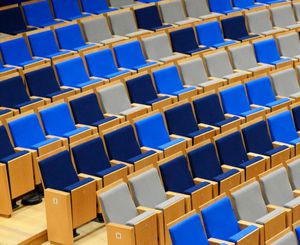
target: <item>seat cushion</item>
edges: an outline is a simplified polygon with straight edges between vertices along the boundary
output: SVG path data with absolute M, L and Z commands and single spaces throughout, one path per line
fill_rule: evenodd
M 28 153 L 29 152 L 24 150 L 22 151 L 16 152 L 10 155 L 0 159 L 1 164 L 2 163 L 6 163 L 6 164 L 10 161 L 22 156 Z
M 135 217 L 131 219 L 126 222 L 126 225 L 130 226 L 134 226 L 133 227 L 142 221 L 150 217 L 151 216 L 155 215 L 155 211 L 153 210 L 148 210 Z
M 176 203 L 184 199 L 182 198 L 184 197 L 177 195 L 176 195 L 172 197 L 163 202 L 158 204 L 158 205 L 155 206 L 155 209 L 162 210 L 163 210 Z
M 84 179 L 79 181 L 75 183 L 64 188 L 64 191 L 69 192 L 73 192 L 71 191 L 80 187 L 93 181 L 93 179 L 91 178 L 86 178 Z
M 162 145 L 160 145 L 157 147 L 158 149 L 163 151 L 164 150 L 167 148 L 171 147 L 182 142 L 184 142 L 184 139 L 182 138 L 177 138 L 175 139 L 170 141 Z
M 276 209 L 268 213 L 255 221 L 257 223 L 263 225 L 267 223 L 269 221 L 281 214 L 285 211 L 283 208 L 276 208 Z
M 259 227 L 253 226 L 255 225 L 251 225 L 242 230 L 238 233 L 233 236 L 232 235 L 229 239 L 229 241 L 236 243 L 234 244 L 237 244 L 239 240 L 240 240 L 251 233 L 259 229 L 257 228 Z
M 133 164 L 141 160 L 154 154 L 155 154 L 155 151 L 151 150 L 147 151 L 131 158 L 127 159 L 126 163 L 127 162 Z
M 102 178 L 109 174 L 121 169 L 127 167 L 125 164 L 118 164 L 116 165 L 115 165 L 111 167 L 108 168 L 96 173 L 96 176 L 100 177 L 101 178 Z
M 209 185 L 211 183 L 207 182 L 200 182 L 202 183 L 193 186 L 189 188 L 184 191 L 184 194 L 191 195 L 192 195 L 192 193 L 196 191 Z
M 83 132 L 89 130 L 89 128 L 87 127 L 82 127 L 78 128 L 74 130 L 67 132 L 60 136 L 65 137 L 66 137 L 68 138 L 72 136 Z

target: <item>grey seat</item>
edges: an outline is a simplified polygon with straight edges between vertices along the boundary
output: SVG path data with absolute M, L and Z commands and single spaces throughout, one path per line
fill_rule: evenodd
M 161 2 L 159 5 L 160 8 L 163 21 L 163 22 L 167 23 L 176 24 L 180 25 L 194 22 L 196 20 L 191 18 L 190 18 L 185 15 L 183 7 L 181 0 L 171 0 L 169 1 Z
M 137 2 L 133 0 L 108 0 L 110 6 L 118 8 L 125 8 L 132 7 L 138 4 L 140 4 L 140 2 Z
M 300 42 L 298 33 L 294 32 L 296 33 L 291 33 L 284 35 L 278 36 L 277 39 L 278 45 L 282 56 L 284 56 L 292 58 L 300 59 Z
M 183 57 L 185 57 L 185 55 L 180 53 L 173 53 L 171 46 L 169 42 L 167 34 L 163 33 L 163 34 L 156 35 L 141 39 L 144 46 L 147 58 L 149 59 L 158 60 L 163 62 L 167 62 L 176 59 Z
M 293 2 L 293 7 L 294 11 L 297 21 L 300 21 L 300 2 Z
M 118 11 L 109 15 L 109 19 L 112 27 L 113 32 L 115 35 L 126 36 L 131 37 L 147 33 L 151 33 L 149 32 L 151 31 L 140 29 L 139 30 L 135 21 L 135 18 L 132 11 L 130 10 L 125 10 L 123 11 Z
M 187 12 L 187 15 L 190 17 L 203 19 L 207 19 L 217 17 L 223 15 L 219 13 L 210 12 L 208 5 L 206 0 L 184 0 Z
M 98 91 L 104 111 L 107 113 L 124 115 L 125 116 L 129 115 L 129 114 L 140 110 L 146 107 L 142 105 L 140 105 L 133 107 L 131 104 L 127 94 L 125 86 L 121 83 L 117 83 L 117 84 L 110 86 L 109 86 Z
M 300 189 L 300 177 L 299 179 L 300 173 L 300 159 L 297 159 L 292 162 L 288 164 L 288 168 L 290 179 L 291 184 L 294 190 L 295 189 Z
M 297 239 L 295 235 L 291 230 L 290 232 L 289 232 L 285 235 L 274 242 L 271 243 L 271 245 L 298 245 L 298 243 Z
M 296 72 L 292 67 L 288 69 L 276 72 L 271 74 L 272 83 L 277 95 L 294 98 L 299 98 L 300 96 L 300 88 L 299 83 Z
M 281 6 L 270 8 L 270 10 L 272 14 L 272 18 L 275 26 L 281 27 L 284 28 L 293 29 L 299 27 L 300 27 L 300 26 L 299 22 L 298 24 L 295 17 L 294 12 L 291 5 L 285 5 Z
M 112 34 L 108 25 L 106 18 L 102 16 L 97 16 L 92 19 L 82 19 L 81 23 L 82 23 L 83 30 L 88 42 L 99 43 L 106 44 L 119 41 L 124 40 L 124 37 L 113 35 Z

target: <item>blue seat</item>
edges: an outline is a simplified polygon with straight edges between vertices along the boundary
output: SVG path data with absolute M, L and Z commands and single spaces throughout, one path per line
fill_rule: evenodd
M 96 14 L 101 14 L 117 10 L 117 8 L 110 8 L 106 0 L 81 0 L 81 5 L 84 12 L 86 12 Z
M 80 97 L 70 101 L 69 102 L 76 125 L 77 124 L 83 124 L 98 127 L 98 126 L 108 122 L 116 119 L 116 117 L 114 116 L 104 117 L 104 116 L 101 110 L 97 97 L 94 93 L 92 93 Z
M 57 80 L 53 69 L 52 66 L 48 66 L 43 68 L 26 73 L 25 76 L 26 83 L 28 87 L 30 95 L 35 96 L 45 97 L 48 98 L 53 99 L 57 96 L 72 91 L 72 89 L 61 89 Z
M 218 48 L 226 46 L 237 42 L 232 40 L 227 40 L 225 41 L 222 33 L 220 25 L 218 21 L 212 21 L 202 24 L 196 26 L 196 30 L 198 38 L 199 43 L 202 45 L 209 47 Z
M 8 8 L 6 9 L 2 9 L 0 12 L 0 33 L 4 33 L 12 35 L 17 35 L 15 34 L 23 33 L 29 31 L 37 29 L 33 27 L 27 27 L 20 9 L 17 5 L 17 7 Z
M 14 39 L 4 42 L 0 43 L 0 48 L 2 56 L 3 59 L 5 64 L 7 64 L 24 67 L 27 65 L 38 62 L 42 61 L 44 59 L 39 58 L 33 59 L 31 56 L 25 40 L 22 36 L 19 38 Z
M 267 4 L 272 4 L 284 2 L 287 0 L 257 0 L 255 1 L 260 3 Z
M 228 14 L 241 11 L 243 9 L 241 9 L 237 7 L 234 8 L 232 5 L 230 0 L 221 0 L 223 1 L 215 0 L 208 0 L 209 7 L 211 11 L 211 12 L 215 12 L 224 14 Z
M 250 104 L 247 97 L 244 86 L 242 85 L 239 85 L 220 91 L 220 94 L 224 111 L 224 112 L 243 117 L 246 117 L 254 113 L 257 113 L 264 110 L 262 107 L 254 108 L 256 109 L 251 109 Z M 240 101 L 237 104 L 236 101 Z
M 51 59 L 57 56 L 62 55 L 69 53 L 70 53 L 70 51 L 64 50 L 60 50 L 58 45 L 55 39 L 54 33 L 50 30 L 45 30 L 47 31 L 39 32 L 34 34 L 28 35 L 28 38 L 32 52 L 33 56 L 37 56 Z
M 209 48 L 205 47 L 200 47 L 197 42 L 194 31 L 192 27 L 187 27 L 189 28 L 180 29 L 169 33 L 173 50 L 175 52 L 183 53 L 191 55 L 191 54 L 203 51 Z
M 94 79 L 96 78 L 90 79 L 90 78 L 84 66 L 84 64 L 81 58 L 79 57 L 78 57 L 73 59 L 67 60 L 63 62 L 57 63 L 55 66 L 58 76 L 61 85 L 66 86 L 78 88 L 82 89 L 83 88 L 90 85 L 95 84 L 101 81 L 101 79 Z
M 256 226 L 251 225 L 243 229 L 241 229 L 236 217 L 232 206 L 230 201 L 228 197 L 226 196 L 217 201 L 201 210 L 202 219 L 203 221 L 207 236 L 210 238 L 214 238 L 231 242 L 238 245 L 238 241 L 250 234 L 259 230 Z M 259 243 L 258 241 L 253 241 Z
M 252 0 L 232 0 L 233 5 L 236 7 L 247 9 L 252 9 L 258 7 L 265 6 L 265 4 L 257 2 L 258 1 Z
M 291 109 L 293 116 L 294 121 L 296 129 L 298 132 L 300 129 L 300 106 L 297 106 Z
M 47 135 L 52 135 L 66 138 L 70 138 L 70 137 L 80 133 L 86 132 L 90 129 L 87 127 L 79 127 L 77 128 L 72 118 L 71 113 L 67 104 L 65 103 L 61 103 L 48 108 L 44 109 L 39 112 L 45 131 Z
M 143 54 L 141 46 L 139 41 L 132 41 L 127 43 L 118 45 L 114 47 L 114 50 L 116 57 L 117 62 L 119 67 L 127 68 L 130 69 L 137 70 L 157 64 L 157 62 L 147 62 Z
M 96 52 L 90 53 L 85 55 L 85 58 L 89 72 L 91 76 L 95 76 L 107 79 L 111 79 L 125 74 L 131 72 L 127 69 L 122 70 L 118 68 L 115 62 L 113 54 L 111 49 L 104 49 Z
M 155 31 L 164 28 L 173 26 L 169 24 L 163 24 L 161 19 L 159 13 L 158 9 L 156 5 L 151 5 L 153 6 L 149 6 L 142 8 L 138 8 L 134 10 L 137 22 L 138 28 L 143 29 L 145 29 Z
M 169 147 L 174 146 L 174 145 L 184 141 L 184 139 L 183 138 L 179 138 L 172 140 L 170 137 L 163 119 L 162 114 L 158 113 L 141 120 L 135 122 L 135 126 L 139 141 L 141 145 L 163 151 Z
M 272 88 L 272 85 L 269 77 L 267 76 L 263 76 L 265 77 L 258 78 L 249 82 L 246 83 L 246 85 L 248 96 L 250 103 L 250 104 L 254 104 L 271 108 L 275 107 L 280 105 L 289 103 L 290 99 L 289 98 L 285 98 L 277 99 L 275 94 Z
M 86 43 L 82 34 L 80 28 L 78 24 L 71 24 L 73 25 L 68 25 L 63 27 L 57 28 L 55 30 L 57 38 L 60 48 L 65 49 L 77 51 L 95 46 L 95 44 L 86 44 Z
M 178 71 L 176 66 L 172 65 L 172 66 L 167 67 L 153 72 L 153 75 L 155 83 L 158 93 L 166 94 L 174 96 L 178 96 L 184 93 L 191 91 L 195 91 L 197 89 L 194 86 L 184 87 L 182 82 Z
M 258 62 L 264 63 L 272 65 L 278 65 L 278 64 L 287 62 L 292 60 L 289 58 L 281 58 L 276 43 L 275 39 L 271 38 L 272 39 L 261 40 L 263 41 L 256 42 L 253 44 L 257 61 Z
M 148 74 L 144 74 L 146 75 L 139 76 L 126 81 L 127 89 L 128 89 L 128 93 L 130 97 L 130 100 L 134 103 L 144 104 L 149 105 L 153 105 L 153 104 L 166 99 L 170 97 L 168 96 L 158 96 L 153 84 L 151 76 Z
M 16 68 L 10 67 L 5 67 L 3 64 L 1 58 L 0 60 L 0 75 L 2 73 L 3 74 L 7 72 L 9 72 L 15 69 Z
M 81 13 L 79 4 L 77 0 L 63 0 L 65 1 L 57 0 L 51 0 L 53 8 L 56 18 L 72 21 L 70 20 L 73 20 L 77 19 L 88 16 L 91 14 L 85 13 Z
M 60 23 L 63 21 L 55 20 L 52 14 L 50 6 L 47 0 L 41 0 L 43 1 L 34 2 L 26 4 L 23 5 L 23 8 L 24 12 L 28 25 L 38 27 L 40 28 L 53 25 L 56 24 Z
M 259 35 L 249 35 L 248 31 L 247 30 L 245 22 L 245 18 L 243 15 L 239 15 L 239 16 L 232 17 L 224 19 L 221 21 L 224 37 L 230 39 L 241 41 L 257 37 Z
M 0 105 L 4 107 L 6 107 L 18 109 L 22 110 L 23 106 L 28 106 L 38 102 L 42 102 L 42 99 L 37 98 L 35 99 L 31 99 L 27 93 L 25 86 L 24 86 L 22 78 L 20 76 L 16 76 L 11 78 L 4 80 L 0 82 Z

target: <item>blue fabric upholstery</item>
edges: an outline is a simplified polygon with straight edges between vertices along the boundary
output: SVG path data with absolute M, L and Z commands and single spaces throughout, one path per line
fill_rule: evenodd
M 49 144 L 59 140 L 58 138 L 49 138 L 51 139 L 47 139 L 43 141 L 37 143 L 31 146 L 32 149 L 37 150 L 41 147 L 42 147 Z
M 292 110 L 292 113 L 296 129 L 298 132 L 300 129 L 300 106 L 295 106 L 297 107 L 292 108 L 291 112 Z
M 193 186 L 185 190 L 183 194 L 190 195 L 196 191 L 207 186 L 208 185 L 210 184 L 207 182 L 200 182 L 202 183 Z
M 50 6 L 47 0 L 43 0 L 38 2 L 33 2 L 29 4 L 23 5 L 23 8 L 24 12 L 28 25 L 32 26 L 41 27 L 39 28 L 44 27 L 56 24 L 62 22 L 60 21 L 55 21 L 51 11 Z
M 184 139 L 182 138 L 178 138 L 174 139 L 163 144 L 158 146 L 157 149 L 162 151 L 172 146 L 184 141 Z
M 118 9 L 116 8 L 109 8 L 109 6 L 106 1 L 107 0 L 81 0 L 81 4 L 84 12 L 86 12 L 96 14 L 101 14 L 109 12 L 116 10 Z
M 52 3 L 55 15 L 58 18 L 68 20 L 73 20 L 88 16 L 91 14 L 85 14 L 81 13 L 79 5 L 77 0 L 63 0 L 65 1 L 57 0 L 52 0 Z
M 223 1 L 215 0 L 208 0 L 208 2 L 211 12 L 215 12 L 219 13 L 228 14 L 234 12 L 241 11 L 241 9 L 237 8 L 238 9 L 233 9 L 232 5 L 230 0 L 221 0 Z
M 209 245 L 209 243 L 202 225 L 201 220 L 198 214 L 193 214 L 193 215 L 189 217 L 170 227 L 169 230 L 172 242 L 173 245 L 181 245 L 185 244 L 194 245 Z
M 253 0 L 232 0 L 233 5 L 236 7 L 247 9 L 250 9 L 262 6 L 264 6 L 264 4 L 256 2 Z
M 3 163 L 4 163 L 8 164 L 10 161 L 20 157 L 30 152 L 23 150 L 25 151 L 22 151 L 16 152 L 12 154 L 2 158 L 0 158 L 0 162 Z
M 256 226 L 252 225 L 251 225 L 247 227 L 242 230 L 238 233 L 234 235 L 229 238 L 229 241 L 234 242 L 236 244 L 237 244 L 239 240 L 240 240 L 251 233 L 258 229 Z
M 0 115 L 3 115 L 10 112 L 12 111 L 8 109 L 1 109 L 0 111 Z
M 79 181 L 64 188 L 63 191 L 71 193 L 72 191 L 73 190 L 80 187 L 93 181 L 93 179 L 91 178 L 87 178 L 83 179 Z
M 2 124 L 0 127 L 0 159 L 7 157 L 14 154 L 15 152 L 13 147 L 11 143 L 7 132 L 5 127 Z
M 147 151 L 143 153 L 141 153 L 141 154 L 128 159 L 127 160 L 128 163 L 134 164 L 134 163 L 139 161 L 156 153 L 155 152 L 155 151 L 154 151 L 151 150 Z
M 295 228 L 295 231 L 297 238 L 298 243 L 300 240 L 300 226 L 298 226 Z
M 118 164 L 113 166 L 112 166 L 96 173 L 96 177 L 97 176 L 101 178 L 105 177 L 107 175 L 112 173 L 125 167 L 127 166 L 124 164 Z
M 276 148 L 270 150 L 264 153 L 265 155 L 270 157 L 271 156 L 286 149 L 288 149 L 288 146 L 284 145 L 280 146 Z
M 287 1 L 285 0 L 255 0 L 258 2 L 266 4 L 273 4 Z

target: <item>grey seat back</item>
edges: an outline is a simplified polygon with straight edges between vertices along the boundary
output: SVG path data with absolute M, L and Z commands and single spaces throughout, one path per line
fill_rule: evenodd
M 275 26 L 281 27 L 284 28 L 287 26 L 296 24 L 296 21 L 292 7 L 289 5 L 283 5 L 285 6 L 281 6 L 270 8 L 272 14 L 272 18 Z
M 218 77 L 221 78 L 225 76 L 233 73 L 233 69 L 227 52 L 226 51 L 222 51 L 220 52 L 219 52 L 208 55 L 205 56 L 205 60 L 207 65 L 209 75 L 214 77 Z
M 153 168 L 149 170 L 134 177 L 130 179 L 129 180 L 128 182 L 133 193 L 134 199 L 137 206 L 144 206 L 150 208 L 154 208 L 159 204 L 167 200 L 167 197 L 163 186 L 160 180 L 160 178 L 156 169 L 154 168 Z
M 210 13 L 206 0 L 184 0 L 188 16 L 191 17 L 198 18 L 198 17 L 210 14 Z
M 131 108 L 131 104 L 124 86 L 121 82 L 117 84 L 104 88 L 98 91 L 101 100 L 102 106 L 105 112 L 115 114 L 119 114 L 119 113 L 128 109 Z
M 238 218 L 239 219 L 245 220 L 250 222 L 254 222 L 268 213 L 265 202 L 263 198 L 259 183 L 256 181 L 252 183 L 232 193 L 231 192 L 234 204 L 235 211 Z
M 298 33 L 294 32 L 296 33 L 290 33 L 286 35 L 278 36 L 277 39 L 278 43 L 281 53 L 283 56 L 292 57 L 298 55 L 300 55 L 300 42 Z
M 133 0 L 108 0 L 110 5 L 111 6 L 119 8 L 121 7 L 133 5 L 135 4 L 135 1 Z
M 128 11 L 123 11 L 109 15 L 109 18 L 111 23 L 112 29 L 114 34 L 124 36 L 124 35 L 138 31 L 137 24 L 136 26 L 135 20 L 133 14 L 130 10 L 126 10 Z
M 249 45 L 244 45 L 235 47 L 230 49 L 230 53 L 232 58 L 233 64 L 236 69 L 245 70 L 247 70 L 258 66 L 255 55 L 252 45 L 248 44 Z
M 265 200 L 267 204 L 272 204 L 280 206 L 282 206 L 290 201 L 294 199 L 294 197 L 291 185 L 289 181 L 288 175 L 286 169 L 283 167 L 280 168 L 264 176 L 260 179 L 261 181 L 261 185 L 263 193 L 265 197 Z
M 138 214 L 136 207 L 132 199 L 128 188 L 125 183 L 121 183 L 115 187 L 105 192 L 101 193 L 98 197 L 100 201 L 105 221 L 109 223 L 126 224 L 126 222 L 139 215 Z
M 291 95 L 300 92 L 300 88 L 295 70 L 293 68 L 289 68 L 289 69 L 284 70 L 274 73 L 271 74 L 272 83 L 275 90 L 278 95 L 289 97 Z
M 83 29 L 88 42 L 92 42 L 99 43 L 103 40 L 109 39 L 112 38 L 112 35 L 107 22 L 106 18 L 102 16 L 98 16 L 92 19 L 82 19 L 81 24 L 82 22 Z
M 179 65 L 182 77 L 183 83 L 187 85 L 193 85 L 195 86 L 204 82 L 206 82 L 208 81 L 208 77 L 202 60 L 201 58 L 197 59 L 189 60 L 188 61 L 180 63 Z
M 246 13 L 246 17 L 248 25 L 250 32 L 255 33 L 260 33 L 274 29 L 273 28 L 273 26 L 271 20 L 270 14 L 268 10 L 262 10 L 260 11 Z
M 300 21 L 300 2 L 295 2 L 294 4 L 293 2 L 293 7 L 296 17 L 297 20 Z
M 184 20 L 187 18 L 185 15 L 182 4 L 181 0 L 174 0 L 170 1 L 162 2 L 160 5 L 159 4 L 163 20 L 163 22 L 172 23 L 173 23 Z
M 300 173 L 300 159 L 297 159 L 292 162 L 293 163 L 288 164 L 288 168 L 290 179 L 291 184 L 294 190 L 295 189 L 300 189 L 300 177 L 299 179 Z
M 270 244 L 272 245 L 298 245 L 298 242 L 294 233 L 290 231 L 290 232 L 285 235 L 274 242 Z
M 172 49 L 171 47 L 168 38 L 166 33 L 163 34 L 152 36 L 142 39 L 146 53 L 147 57 L 150 59 L 158 60 L 159 59 L 173 55 Z

